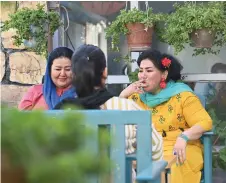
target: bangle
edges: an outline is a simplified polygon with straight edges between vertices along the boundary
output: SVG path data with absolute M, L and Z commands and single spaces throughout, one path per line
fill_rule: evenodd
M 186 142 L 190 140 L 189 139 L 185 134 L 182 133 L 178 136 L 180 137 L 186 141 Z

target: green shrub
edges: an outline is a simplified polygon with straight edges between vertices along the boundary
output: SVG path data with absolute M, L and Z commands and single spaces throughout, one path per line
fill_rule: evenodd
M 80 182 L 84 183 L 87 181 L 87 177 L 92 176 L 103 176 L 109 169 L 110 162 L 108 156 L 104 153 L 96 154 L 91 146 L 87 145 L 86 141 L 92 144 L 92 140 L 94 136 L 92 129 L 85 127 L 84 118 L 81 114 L 77 113 L 69 112 L 65 114 L 59 113 L 59 115 L 52 115 L 40 112 L 20 112 L 16 110 L 2 109 L 2 119 L 1 123 L 2 127 L 2 153 L 6 153 L 12 162 L 14 167 L 18 166 L 23 168 L 25 170 L 28 183 L 61 183 Z M 105 131 L 99 135 L 102 135 L 99 142 L 101 147 L 105 147 L 109 145 L 109 139 Z

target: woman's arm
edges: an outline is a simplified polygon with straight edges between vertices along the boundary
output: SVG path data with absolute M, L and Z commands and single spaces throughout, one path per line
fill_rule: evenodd
M 135 93 L 139 93 L 139 94 L 143 93 L 142 87 L 145 85 L 140 81 L 135 81 L 137 82 L 132 83 L 120 93 L 119 97 L 122 98 L 128 98 L 130 96 Z
M 201 126 L 197 124 L 197 125 L 192 126 L 192 127 L 182 133 L 187 136 L 189 140 L 196 140 L 200 138 L 204 132 L 206 132 L 206 130 L 204 130 Z
M 18 109 L 21 110 L 32 110 L 33 106 L 34 97 L 35 93 L 34 95 L 35 87 L 33 86 L 31 87 L 30 87 L 23 97 L 18 106 Z
M 152 157 L 153 161 L 157 161 L 163 159 L 163 141 L 162 136 L 158 133 L 153 124 L 152 125 Z M 131 108 L 130 110 L 143 110 L 133 101 L 129 101 Z
M 105 106 L 104 109 L 111 110 L 142 110 L 142 108 L 134 102 L 132 100 L 124 99 L 116 97 L 113 97 L 106 102 L 104 106 Z M 155 160 L 153 161 L 162 159 L 163 155 L 163 142 L 162 137 L 157 131 L 153 125 L 152 126 L 152 159 Z M 134 152 L 135 151 L 134 144 L 136 144 L 136 126 L 134 125 L 125 125 L 126 145 L 126 153 L 129 154 Z
M 174 146 L 174 153 L 177 157 L 177 164 L 182 163 L 186 160 L 186 149 L 187 141 L 192 140 L 196 140 L 200 138 L 204 132 L 208 131 L 212 129 L 212 121 L 209 115 L 205 109 L 202 105 L 198 97 L 191 93 L 189 93 L 189 95 L 185 97 L 186 96 L 182 96 L 182 103 L 181 108 L 182 106 L 183 113 L 185 120 L 190 127 L 189 129 L 185 131 L 179 136 L 178 137 Z
M 208 131 L 212 129 L 212 120 L 207 112 L 201 103 L 198 97 L 192 94 L 189 96 L 188 96 L 182 104 L 183 112 L 183 114 L 185 118 L 185 120 L 190 128 L 184 132 L 182 133 L 185 134 L 189 139 L 190 140 L 195 140 L 200 138 L 204 132 Z

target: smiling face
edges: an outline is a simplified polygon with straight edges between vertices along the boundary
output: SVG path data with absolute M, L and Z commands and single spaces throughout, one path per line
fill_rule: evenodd
M 154 94 L 158 93 L 161 89 L 160 87 L 160 83 L 162 78 L 166 79 L 168 74 L 168 71 L 161 72 L 158 68 L 156 68 L 152 61 L 148 59 L 145 59 L 141 61 L 139 69 L 138 78 L 140 80 L 147 86 L 143 88 L 145 92 L 150 92 Z
M 61 88 L 67 88 L 70 84 L 71 86 L 72 80 L 71 62 L 71 60 L 65 57 L 59 57 L 61 58 L 54 59 L 51 68 L 51 78 L 53 82 L 56 86 L 56 87 Z

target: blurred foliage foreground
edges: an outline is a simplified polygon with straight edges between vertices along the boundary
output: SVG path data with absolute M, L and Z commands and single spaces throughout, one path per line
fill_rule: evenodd
M 56 116 L 50 114 L 39 112 L 22 112 L 12 109 L 2 109 L 2 119 L 1 123 L 2 127 L 2 147 L 1 151 L 2 161 L 2 183 L 10 183 L 11 179 L 9 180 L 7 176 L 10 175 L 9 171 L 22 170 L 20 171 L 15 171 L 20 174 L 19 176 L 24 177 L 24 180 L 20 179 L 22 183 L 86 183 L 88 178 L 89 179 L 94 176 L 105 176 L 109 171 L 110 161 L 105 150 L 110 144 L 109 136 L 106 130 L 99 131 L 99 149 L 97 153 L 93 149 L 94 146 L 92 142 L 95 135 L 91 128 L 85 127 L 84 121 L 85 118 L 81 114 L 73 112 L 66 112 Z

